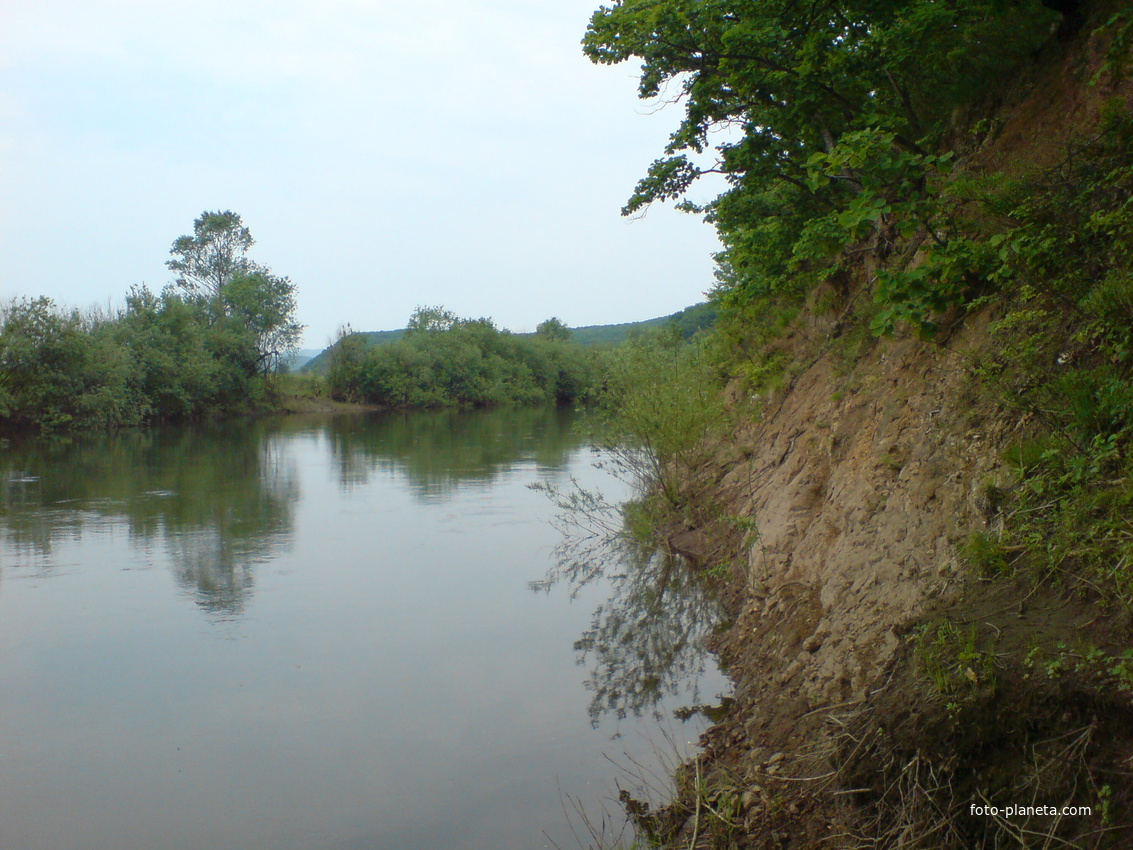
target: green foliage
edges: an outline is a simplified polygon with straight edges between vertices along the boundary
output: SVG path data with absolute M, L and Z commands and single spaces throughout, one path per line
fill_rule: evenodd
M 744 390 L 759 394 L 780 384 L 787 366 L 785 354 L 768 352 L 768 344 L 783 333 L 798 313 L 798 305 L 785 299 L 763 296 L 749 300 L 737 301 L 723 296 L 720 316 L 710 333 L 705 334 L 700 341 L 704 356 L 718 374 L 741 379 Z
M 545 339 L 565 342 L 569 340 L 571 336 L 571 331 L 561 320 L 556 317 L 552 317 L 539 324 L 536 329 L 536 335 Z
M 0 309 L 0 427 L 15 428 L 38 427 L 45 431 L 64 429 L 76 424 L 104 425 L 137 419 L 129 409 L 128 385 L 130 366 L 128 354 L 113 344 L 108 328 L 97 320 L 61 310 L 50 299 L 42 298 L 15 301 Z
M 185 300 L 195 300 L 207 305 L 212 323 L 228 323 L 236 333 L 244 332 L 251 339 L 255 352 L 255 370 L 264 373 L 279 369 L 283 361 L 295 350 L 303 327 L 294 320 L 296 287 L 288 278 L 276 276 L 266 267 L 249 260 L 245 254 L 255 242 L 239 215 L 231 211 L 205 212 L 194 221 L 194 233 L 175 239 L 170 252 L 174 259 L 166 262 L 169 269 L 180 272 L 175 284 L 185 292 Z
M 245 255 L 254 242 L 250 232 L 243 224 L 240 216 L 232 211 L 214 212 L 205 211 L 194 222 L 193 236 L 185 235 L 175 240 L 170 252 L 174 258 L 166 263 L 168 268 L 179 273 L 176 284 L 188 293 L 212 299 L 219 299 L 227 285 L 238 275 L 248 272 L 252 265 Z
M 463 319 L 441 307 L 416 309 L 403 338 L 382 346 L 368 346 L 364 337 L 345 328 L 333 347 L 327 378 L 333 396 L 398 407 L 483 406 L 576 401 L 586 396 L 593 380 L 593 359 L 575 344 L 543 334 L 525 337 L 498 330 L 490 319 Z
M 1025 409 L 1043 426 L 1041 439 L 1021 442 L 1008 451 L 1006 460 L 1019 477 L 1006 511 L 1003 543 L 1029 552 L 1024 562 L 1040 574 L 1082 580 L 1105 596 L 1133 605 L 1133 547 L 1128 520 L 1133 511 L 1133 226 L 1133 211 L 1128 200 L 1133 189 L 1133 119 L 1114 111 L 1096 138 L 1071 150 L 1063 163 L 1029 181 L 1019 181 L 987 201 L 1001 218 L 1002 230 L 990 243 L 995 249 L 1003 315 L 991 326 L 998 344 L 976 372 L 1008 404 Z
M 1002 547 L 994 537 L 985 532 L 976 531 L 970 535 L 963 549 L 964 557 L 974 568 L 979 575 L 988 578 L 1004 574 L 1008 571 L 1009 563 Z
M 712 440 L 723 432 L 726 422 L 719 377 L 698 343 L 684 342 L 673 330 L 639 337 L 610 353 L 605 361 L 605 383 L 599 395 L 599 439 L 618 458 L 624 470 L 640 482 L 644 491 L 656 492 L 669 506 L 680 509 L 688 505 L 695 473 L 713 450 Z
M 1123 82 L 1127 75 L 1130 55 L 1133 50 L 1133 14 L 1124 8 L 1114 13 L 1100 29 L 1104 32 L 1110 32 L 1112 36 L 1105 60 L 1092 82 L 1096 83 L 1107 74 L 1112 82 Z
M 48 299 L 20 300 L 0 306 L 0 430 L 121 427 L 152 421 L 171 421 L 248 408 L 264 401 L 270 393 L 270 374 L 294 348 L 302 327 L 295 322 L 295 285 L 242 256 L 252 238 L 234 213 L 205 213 L 195 223 L 195 235 L 176 240 L 170 267 L 182 273 L 177 285 L 156 294 L 145 287 L 135 287 L 126 296 L 125 307 L 110 315 L 84 315 L 59 308 Z
M 274 275 L 267 269 L 257 266 L 233 276 L 223 290 L 223 302 L 226 316 L 234 321 L 236 329 L 249 337 L 256 355 L 255 371 L 262 373 L 280 370 L 284 362 L 296 349 L 302 333 L 302 326 L 294 319 L 296 286 L 287 278 Z
M 1057 679 L 1071 674 L 1083 677 L 1104 688 L 1111 688 L 1128 695 L 1133 693 L 1133 650 L 1127 649 L 1116 651 L 1104 649 L 1079 638 L 1071 644 L 1061 640 L 1054 648 L 1035 647 L 1030 650 L 1024 660 L 1024 664 L 1029 670 L 1040 673 L 1049 679 Z
M 454 328 L 461 320 L 456 314 L 440 306 L 432 307 L 419 306 L 415 309 L 408 322 L 406 330 L 407 335 L 423 333 L 448 331 Z
M 249 381 L 257 373 L 258 359 L 253 343 L 236 322 L 215 320 L 206 302 L 196 298 L 186 299 L 170 287 L 157 295 L 142 287 L 133 289 L 127 297 L 127 306 L 115 328 L 116 341 L 131 352 L 135 366 L 131 384 L 141 409 L 142 418 L 147 420 L 172 421 L 198 417 L 212 410 L 228 409 L 238 405 L 250 389 Z
M 717 316 L 717 305 L 710 303 L 700 303 L 670 315 L 637 322 L 564 328 L 569 334 L 569 341 L 584 347 L 607 347 L 620 344 L 634 334 L 671 325 L 675 326 L 682 337 L 687 339 L 712 326 Z M 405 336 L 407 328 L 388 331 L 364 332 L 353 332 L 365 346 L 381 345 L 396 342 Z M 301 370 L 305 372 L 326 373 L 333 352 L 328 348 L 305 364 Z M 515 334 L 521 338 L 531 334 Z M 538 327 L 535 336 L 539 335 Z
M 638 186 L 623 212 L 634 213 L 654 201 L 681 198 L 703 172 L 724 173 L 731 187 L 706 207 L 684 206 L 702 211 L 716 224 L 725 248 L 720 257 L 731 273 L 727 287 L 749 295 L 793 291 L 838 270 L 842 249 L 853 240 L 887 240 L 894 227 L 942 241 L 948 223 L 933 220 L 932 178 L 950 165 L 944 144 L 955 110 L 971 105 L 1050 37 L 1055 15 L 1038 0 L 1005 3 L 1000 0 L 855 0 L 803 4 L 787 0 L 621 0 L 594 13 L 583 43 L 585 52 L 595 63 L 614 64 L 636 57 L 642 61 L 639 93 L 643 98 L 668 97 L 683 103 L 684 118 L 659 159 Z M 699 165 L 712 131 L 725 126 L 742 130 L 741 138 L 718 145 L 715 164 Z M 952 293 L 930 290 L 931 301 Z M 904 312 L 916 317 L 915 297 Z

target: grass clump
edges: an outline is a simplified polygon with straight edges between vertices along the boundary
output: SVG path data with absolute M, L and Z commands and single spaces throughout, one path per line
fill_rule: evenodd
M 973 568 L 978 575 L 987 578 L 991 578 L 1008 574 L 1010 569 L 1010 564 L 1007 553 L 993 535 L 982 531 L 976 531 L 970 535 L 963 548 L 963 555 L 965 559 Z
M 981 646 L 978 631 L 974 624 L 964 627 L 948 621 L 926 624 L 916 636 L 916 656 L 924 671 L 941 695 L 975 697 L 981 689 L 995 689 L 996 673 L 993 652 Z

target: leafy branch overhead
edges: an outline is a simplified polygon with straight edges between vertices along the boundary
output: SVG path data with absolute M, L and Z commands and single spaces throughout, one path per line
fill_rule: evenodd
M 907 205 L 925 192 L 955 111 L 969 105 L 1048 38 L 1060 16 L 1036 0 L 839 0 L 624 0 L 597 10 L 583 41 L 584 51 L 596 63 L 611 64 L 641 59 L 640 97 L 676 96 L 685 113 L 665 150 L 637 186 L 623 213 L 635 213 L 654 201 L 681 199 L 704 171 L 723 172 L 731 187 L 703 210 L 717 226 L 726 249 L 719 257 L 732 282 L 728 288 L 749 294 L 785 289 L 811 272 L 831 269 L 844 245 L 861 238 L 863 222 L 877 228 L 898 212 L 891 208 L 898 199 Z M 739 138 L 717 145 L 715 164 L 703 169 L 693 161 L 708 149 L 711 132 L 727 127 L 740 129 Z M 919 208 L 911 220 L 931 231 L 928 211 Z

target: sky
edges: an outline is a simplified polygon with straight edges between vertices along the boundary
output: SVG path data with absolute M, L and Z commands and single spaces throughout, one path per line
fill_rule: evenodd
M 697 218 L 657 204 L 641 219 L 624 219 L 618 212 L 680 119 L 680 107 L 637 100 L 637 65 L 595 66 L 581 53 L 580 40 L 599 0 L 435 0 L 430 4 L 367 0 L 0 0 L 0 299 L 45 295 L 68 307 L 118 306 L 133 284 L 159 289 L 171 281 L 168 248 L 204 210 L 235 210 L 257 240 L 249 256 L 298 286 L 298 319 L 306 325 L 303 347 L 322 348 L 345 323 L 360 331 L 402 328 L 416 305 L 441 305 L 465 317 L 492 317 L 500 327 L 526 332 L 553 314 L 572 326 L 633 321 L 671 313 L 702 300 L 712 281 L 713 230 Z M 693 197 L 704 201 L 721 187 L 704 186 Z

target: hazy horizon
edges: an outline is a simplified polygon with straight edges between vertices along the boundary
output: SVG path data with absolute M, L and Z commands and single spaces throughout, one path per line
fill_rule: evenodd
M 366 330 L 400 328 L 417 305 L 442 305 L 462 316 L 487 316 L 511 330 L 528 331 L 553 314 L 572 326 L 620 323 L 667 315 L 701 300 L 712 282 L 713 229 L 696 218 L 658 206 L 641 220 L 624 220 L 618 212 L 680 118 L 680 112 L 636 100 L 636 66 L 594 67 L 578 45 L 597 1 L 571 0 L 545 9 L 516 1 L 448 0 L 423 13 L 400 4 L 349 0 L 202 2 L 187 16 L 183 4 L 108 0 L 93 7 L 73 0 L 47 0 L 0 6 L 0 190 L 7 201 L 0 213 L 0 298 L 46 295 L 67 306 L 118 305 L 131 285 L 165 286 L 169 245 L 205 210 L 234 210 L 258 240 L 250 255 L 298 285 L 300 321 L 308 326 L 301 347 L 322 348 L 342 323 Z

